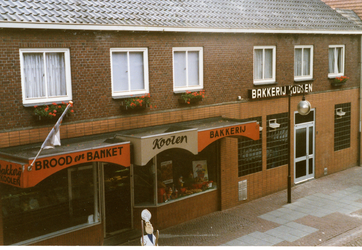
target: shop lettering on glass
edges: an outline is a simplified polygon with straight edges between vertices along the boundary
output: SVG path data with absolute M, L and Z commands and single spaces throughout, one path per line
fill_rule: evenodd
M 21 167 L 17 167 L 13 168 L 12 164 L 6 164 L 6 166 L 4 166 L 0 164 L 0 181 L 4 183 L 11 184 L 16 186 L 20 186 L 20 180 L 22 172 L 22 168 Z
M 294 85 L 286 86 L 278 86 L 263 88 L 254 89 L 248 90 L 248 97 L 252 99 L 261 99 L 265 98 L 278 97 L 285 96 L 290 93 L 288 92 L 292 89 L 292 94 L 299 94 L 308 93 L 312 92 L 313 86 L 312 82 L 308 84 L 303 84 L 299 85 L 304 89 L 298 88 L 293 88 Z
M 224 137 L 227 136 L 233 135 L 237 135 L 241 133 L 245 133 L 246 131 L 246 126 L 244 125 L 245 126 L 240 126 L 228 128 L 215 130 L 211 130 L 210 133 L 210 138 Z
M 35 170 L 39 170 L 49 168 L 54 168 L 59 166 L 70 165 L 75 163 L 79 164 L 81 163 L 95 161 L 111 157 L 116 157 L 114 156 L 122 155 L 122 148 L 124 147 L 113 147 L 115 148 L 100 149 L 93 151 L 86 152 L 78 155 L 70 155 L 58 157 L 56 157 L 49 159 L 39 160 L 35 162 Z
M 160 149 L 164 146 L 166 145 L 166 146 L 178 144 L 187 143 L 187 136 L 185 135 L 183 136 L 170 136 L 170 137 L 165 139 L 165 138 L 162 137 L 154 140 L 153 143 L 153 149 Z

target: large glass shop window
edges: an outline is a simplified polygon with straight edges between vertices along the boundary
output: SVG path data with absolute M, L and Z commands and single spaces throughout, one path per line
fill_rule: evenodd
M 0 185 L 3 220 L 4 244 L 8 245 L 23 241 L 83 224 L 91 224 L 99 221 L 98 212 L 98 195 L 97 172 L 96 165 L 80 165 L 59 171 L 41 182 L 34 187 L 24 189 L 2 184 Z
M 157 199 L 159 204 L 170 202 L 181 198 L 186 197 L 216 188 L 217 175 L 216 171 L 218 162 L 217 153 L 217 143 L 213 143 L 197 155 L 194 155 L 188 151 L 177 149 L 170 149 L 159 154 L 157 158 Z
M 157 197 L 157 204 L 163 204 L 204 192 L 212 189 L 216 189 L 217 185 L 217 173 L 218 157 L 217 142 L 210 145 L 197 155 L 194 155 L 186 150 L 178 149 L 170 149 L 160 153 L 145 166 L 135 166 L 134 170 L 135 176 L 134 182 L 135 190 L 135 205 L 139 206 L 154 205 Z M 157 189 L 155 190 L 155 181 L 157 185 Z M 155 192 L 157 192 L 157 196 L 154 196 Z

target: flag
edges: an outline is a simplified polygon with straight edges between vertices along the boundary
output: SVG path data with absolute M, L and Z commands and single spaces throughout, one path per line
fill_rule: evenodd
M 50 132 L 50 136 L 47 141 L 46 139 L 44 142 L 44 149 L 51 149 L 55 147 L 53 146 L 61 146 L 60 137 L 60 126 L 62 121 L 62 119 L 58 125 L 57 123 L 54 127 L 54 131 L 53 129 L 51 134 Z
M 29 167 L 28 165 L 28 171 L 31 171 L 34 163 L 38 157 L 40 153 L 43 149 L 47 149 L 54 148 L 54 146 L 59 146 L 61 145 L 60 138 L 60 127 L 62 120 L 64 116 L 67 112 L 70 107 L 72 106 L 73 102 L 71 101 L 69 101 L 69 103 L 64 111 L 52 129 L 49 133 L 42 145 L 39 151 L 35 157 L 33 161 Z
M 72 102 L 69 102 L 69 103 L 64 111 L 54 126 L 50 132 L 42 145 L 41 149 L 50 149 L 55 147 L 53 146 L 59 146 L 61 145 L 60 138 L 60 126 L 63 118 L 72 104 Z

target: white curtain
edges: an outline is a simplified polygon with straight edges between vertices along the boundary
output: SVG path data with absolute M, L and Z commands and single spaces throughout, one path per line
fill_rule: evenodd
M 196 52 L 188 52 L 188 80 L 189 86 L 195 86 L 199 85 L 199 52 L 195 51 Z
M 295 49 L 295 53 L 294 68 L 294 76 L 302 76 L 302 63 L 301 65 L 302 59 L 302 49 Z
M 46 53 L 46 74 L 47 78 L 48 96 L 50 97 L 66 95 L 66 79 L 65 68 L 64 53 Z
M 186 85 L 186 52 L 174 52 L 174 77 L 175 87 L 185 87 Z
M 254 71 L 254 79 L 263 79 L 263 50 L 261 49 L 255 49 L 255 54 Z
M 113 91 L 117 92 L 120 91 L 125 91 L 129 90 L 128 79 L 128 69 L 127 56 L 127 52 L 113 52 L 112 55 L 112 67 L 113 87 Z
M 337 52 L 336 50 L 336 55 L 337 59 L 336 57 L 337 65 L 337 72 L 335 73 L 342 73 L 343 71 L 343 63 L 342 48 L 336 48 Z
M 305 76 L 311 75 L 310 74 L 310 49 L 308 48 L 304 48 L 303 51 L 303 73 L 301 73 Z
M 141 90 L 145 89 L 144 82 L 144 71 L 143 56 L 143 52 L 129 52 L 130 73 L 131 89 L 132 90 Z
M 271 49 L 265 49 L 265 65 L 264 79 L 269 79 L 273 77 L 273 50 Z
M 24 81 L 26 94 L 26 98 L 33 98 L 42 97 L 46 96 L 44 82 L 44 68 L 43 53 L 23 53 L 24 71 Z
M 329 71 L 327 72 L 332 73 L 334 73 L 335 72 L 334 67 L 335 63 L 334 62 L 334 50 L 335 50 L 334 48 L 330 48 L 329 51 Z

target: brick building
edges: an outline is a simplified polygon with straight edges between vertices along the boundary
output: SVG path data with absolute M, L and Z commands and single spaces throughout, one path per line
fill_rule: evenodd
M 229 208 L 287 188 L 289 159 L 292 186 L 360 164 L 360 141 L 361 27 L 344 17 L 319 0 L 294 1 L 290 0 L 202 1 L 101 1 L 0 0 L 0 69 L 1 97 L 0 116 L 0 196 L 0 245 L 101 245 L 112 236 L 125 235 L 131 229 L 140 229 L 140 213 L 145 208 L 151 211 L 153 228 L 161 229 L 204 215 Z M 61 146 L 42 150 L 38 158 L 34 160 L 60 112 L 69 101 L 75 103 L 60 127 Z M 304 116 L 297 113 L 297 105 L 304 95 L 311 105 L 310 113 Z M 348 82 L 338 82 L 341 76 L 348 76 Z

